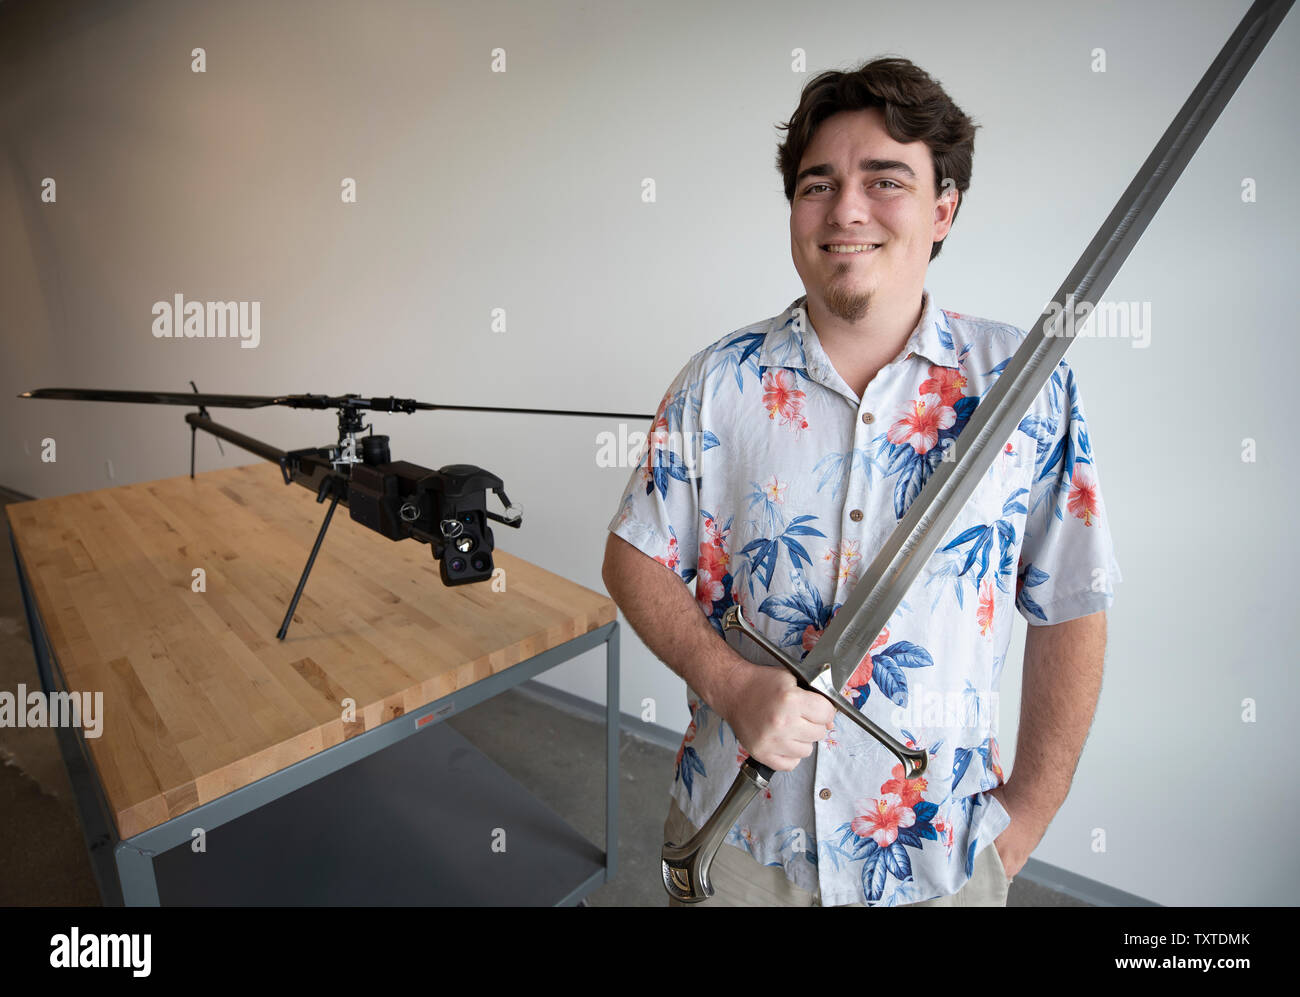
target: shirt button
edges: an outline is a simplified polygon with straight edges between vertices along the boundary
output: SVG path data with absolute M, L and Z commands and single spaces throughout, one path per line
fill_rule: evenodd
M 874 415 L 870 412 L 863 412 L 861 418 L 863 423 L 869 424 L 874 421 Z
M 863 517 L 863 512 L 859 509 L 854 509 L 849 514 L 851 520 L 855 522 L 861 521 Z
M 828 800 L 831 796 L 831 790 L 827 788 L 823 788 L 820 792 L 819 795 L 822 800 Z

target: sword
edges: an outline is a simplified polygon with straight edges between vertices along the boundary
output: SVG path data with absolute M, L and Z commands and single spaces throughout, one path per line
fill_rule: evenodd
M 1063 358 L 1074 337 L 1062 334 L 1063 317 L 1078 302 L 1093 302 L 1101 297 L 1225 106 L 1293 4 L 1293 0 L 1256 0 L 1181 108 L 1068 275 L 951 446 L 956 459 L 941 461 L 805 659 L 796 662 L 764 638 L 734 606 L 724 614 L 723 629 L 740 629 L 794 676 L 800 687 L 824 696 L 845 716 L 863 728 L 900 759 L 909 780 L 925 770 L 926 751 L 908 748 L 865 717 L 840 693 L 936 547 Z M 666 843 L 662 852 L 662 875 L 666 891 L 682 903 L 699 903 L 713 895 L 709 867 L 725 836 L 758 791 L 768 786 L 774 770 L 749 757 L 716 811 L 690 840 L 681 845 Z

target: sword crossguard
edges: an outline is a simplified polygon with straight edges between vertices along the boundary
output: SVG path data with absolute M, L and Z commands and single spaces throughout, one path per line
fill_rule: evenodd
M 836 689 L 830 687 L 831 668 L 825 668 L 811 683 L 802 673 L 795 662 L 765 636 L 746 621 L 738 605 L 733 605 L 724 612 L 722 619 L 723 630 L 740 630 L 779 663 L 794 675 L 800 687 L 825 697 L 838 711 L 864 730 L 891 752 L 902 765 L 907 779 L 916 778 L 925 772 L 928 761 L 928 753 L 925 749 L 908 747 L 869 719 Z

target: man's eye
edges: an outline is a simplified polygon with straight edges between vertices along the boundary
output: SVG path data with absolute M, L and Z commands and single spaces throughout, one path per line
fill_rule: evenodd
M 829 188 L 830 185 L 826 183 L 816 183 L 805 189 L 804 193 L 809 194 L 813 193 L 819 188 Z M 878 184 L 890 184 L 892 189 L 903 189 L 901 185 L 890 179 L 882 179 L 874 182 Z

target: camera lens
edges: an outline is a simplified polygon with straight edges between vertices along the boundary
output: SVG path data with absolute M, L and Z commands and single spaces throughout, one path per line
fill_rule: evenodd
M 453 541 L 454 545 L 459 552 L 464 554 L 468 554 L 474 551 L 477 546 L 477 540 L 468 533 L 457 538 Z
M 485 555 L 479 554 L 472 559 L 472 564 L 475 571 L 482 572 L 488 570 L 488 560 Z
M 463 572 L 466 566 L 466 562 L 464 558 L 460 557 L 454 557 L 449 563 L 450 570 L 454 572 Z

